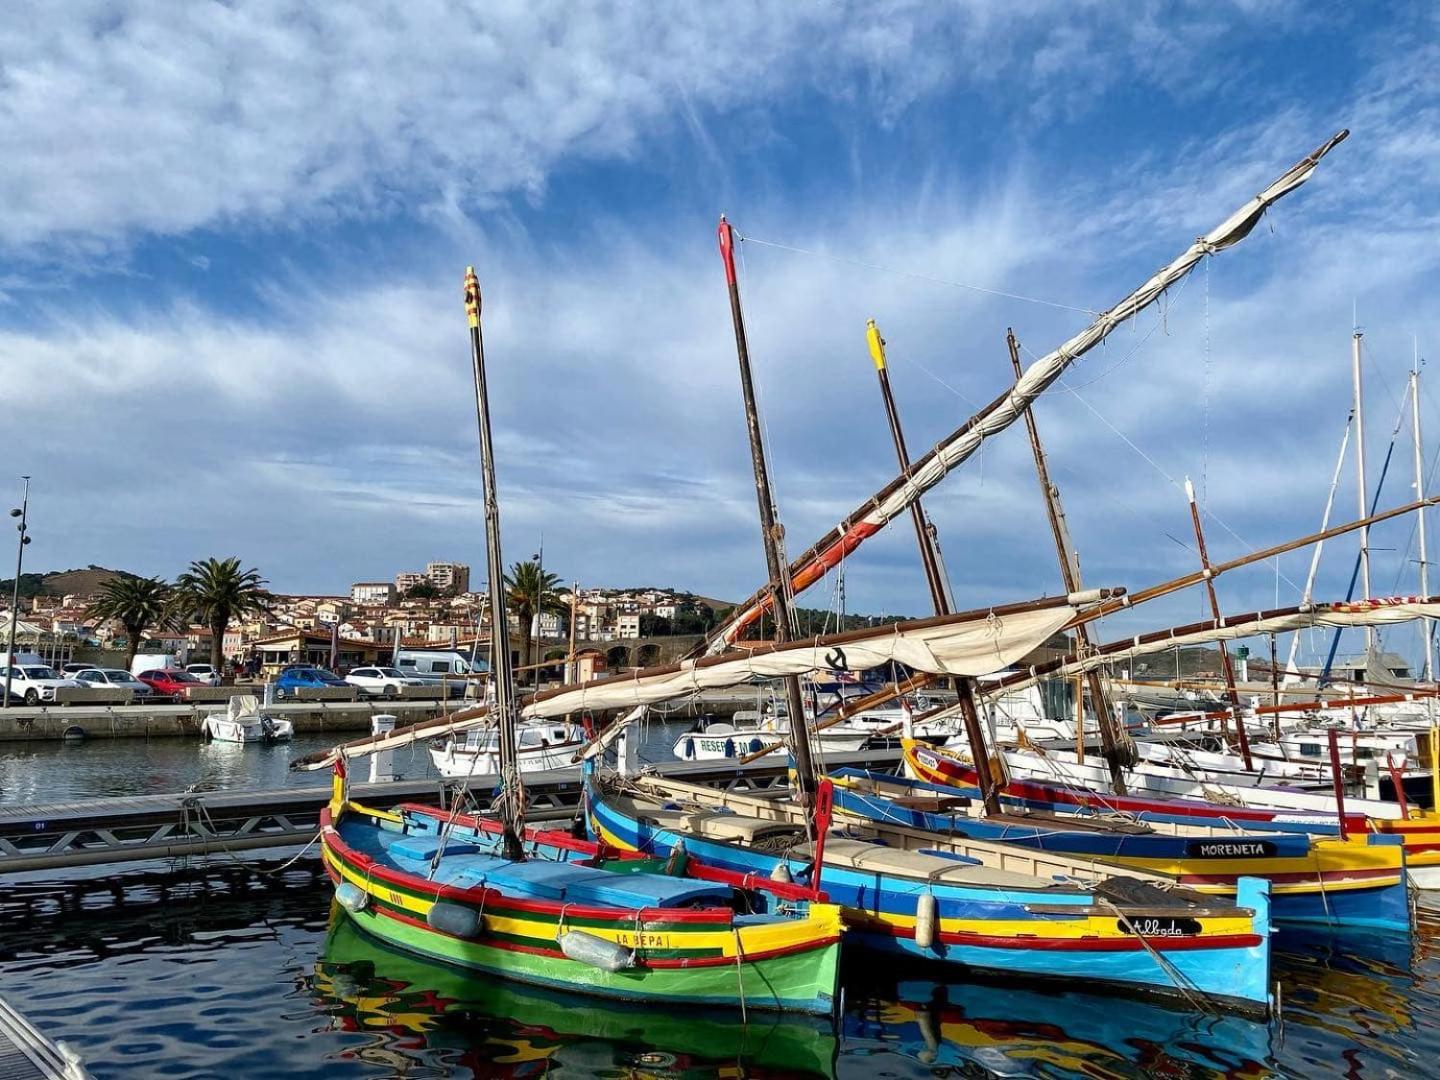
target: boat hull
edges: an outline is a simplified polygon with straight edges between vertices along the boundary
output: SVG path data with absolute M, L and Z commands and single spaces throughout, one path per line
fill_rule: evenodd
M 834 793 L 836 810 L 854 817 L 952 835 L 1092 858 L 1101 863 L 1168 876 L 1184 887 L 1206 894 L 1235 897 L 1242 877 L 1262 877 L 1271 882 L 1272 916 L 1277 923 L 1371 928 L 1408 932 L 1411 925 L 1404 850 L 1399 839 L 1369 833 L 1348 839 L 1328 839 L 1279 833 L 1218 836 L 1150 834 L 1061 828 L 939 813 L 902 804 L 848 785 L 868 784 L 895 789 L 896 794 L 912 793 L 966 796 L 967 791 L 933 783 L 872 776 L 859 770 L 843 770 L 837 775 Z
M 365 898 L 345 913 L 362 931 L 395 947 L 490 978 L 500 978 L 616 1000 L 716 1008 L 755 1009 L 831 1016 L 835 1010 L 841 928 L 838 908 L 813 904 L 807 917 L 742 926 L 727 908 L 643 908 L 626 910 L 519 897 L 488 886 L 454 887 L 390 865 L 348 841 L 327 810 L 321 820 L 325 868 L 339 891 L 346 883 Z M 633 964 L 618 971 L 570 958 L 559 943 L 562 935 L 576 930 L 633 952 Z M 437 902 L 474 914 L 476 931 L 462 936 L 432 926 Z M 401 816 L 370 811 L 392 831 L 408 827 Z M 573 851 L 549 852 L 556 862 L 572 861 Z M 352 829 L 349 835 L 362 841 L 370 838 Z
M 826 863 L 820 885 L 827 899 L 843 906 L 847 940 L 874 951 L 940 962 L 960 970 L 991 971 L 1035 979 L 1079 980 L 1156 996 L 1175 997 L 1198 994 L 1239 1011 L 1264 1015 L 1270 1006 L 1268 933 L 1270 927 L 1268 886 L 1250 878 L 1241 887 L 1236 917 L 1208 921 L 1192 936 L 1141 935 L 1146 932 L 1116 917 L 1117 908 L 1098 909 L 1092 895 L 1078 891 L 967 888 L 879 871 L 846 868 Z M 625 814 L 591 787 L 587 801 L 587 819 L 593 836 L 618 849 L 668 857 L 682 842 L 688 859 L 740 876 L 770 878 L 783 863 L 790 878 L 799 882 L 809 873 L 808 861 L 658 827 Z M 936 898 L 937 927 L 930 945 L 917 940 L 920 898 L 928 893 Z M 1177 974 L 1186 990 L 1176 988 Z

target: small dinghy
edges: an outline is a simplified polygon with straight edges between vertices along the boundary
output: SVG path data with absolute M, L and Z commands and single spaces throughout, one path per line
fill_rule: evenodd
M 205 716 L 201 726 L 202 738 L 213 741 L 235 743 L 273 743 L 289 741 L 293 735 L 293 723 L 288 719 L 273 717 L 262 711 L 257 698 L 252 695 L 239 695 L 231 698 L 224 710 L 218 710 Z

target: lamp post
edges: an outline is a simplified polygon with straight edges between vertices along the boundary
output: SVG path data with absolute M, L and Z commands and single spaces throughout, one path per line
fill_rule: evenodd
M 17 549 L 17 564 L 12 593 L 12 606 L 5 671 L 3 695 L 3 707 L 8 709 L 10 702 L 11 682 L 15 657 L 15 649 L 18 620 L 18 594 L 22 569 L 24 548 L 31 542 L 27 529 L 28 521 L 28 489 L 30 476 L 22 476 L 24 483 L 21 507 L 10 510 L 10 516 L 20 519 L 17 529 L 19 533 Z
M 537 566 L 537 591 L 532 626 L 526 630 L 532 636 L 532 665 L 538 665 L 543 642 L 542 623 L 544 593 L 543 532 L 540 536 L 539 549 L 532 557 Z M 540 667 L 532 666 L 531 674 L 534 687 L 538 690 L 540 682 Z

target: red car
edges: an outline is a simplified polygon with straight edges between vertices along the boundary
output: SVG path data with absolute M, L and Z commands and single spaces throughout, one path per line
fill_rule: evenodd
M 140 672 L 136 677 L 161 694 L 169 696 L 177 700 L 182 699 L 189 688 L 207 685 L 187 671 L 175 669 L 157 669 Z

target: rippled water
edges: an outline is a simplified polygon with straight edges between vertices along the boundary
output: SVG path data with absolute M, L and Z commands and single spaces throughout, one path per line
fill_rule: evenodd
M 9 883 L 0 894 L 0 991 L 46 1031 L 77 1046 L 96 1077 L 786 1076 L 895 1077 L 978 1076 L 1107 1077 L 1440 1076 L 1440 913 L 1422 909 L 1415 942 L 1378 935 L 1327 937 L 1277 934 L 1276 972 L 1284 993 L 1283 1024 L 1272 1027 L 1110 997 L 962 981 L 927 967 L 898 971 L 892 961 L 856 957 L 845 973 L 846 1009 L 838 1028 L 816 1022 L 631 1008 L 474 979 L 374 944 L 332 913 L 329 890 L 309 860 L 279 875 L 243 878 L 216 866 L 206 882 L 127 873 L 119 904 L 107 894 L 62 911 L 48 885 Z M 145 755 L 112 743 L 122 761 L 74 757 L 58 746 L 33 749 L 22 759 L 0 750 L 0 774 L 11 802 L 16 775 L 48 797 L 171 789 L 197 780 L 194 744 Z M 227 774 L 282 783 L 287 752 L 254 748 Z

